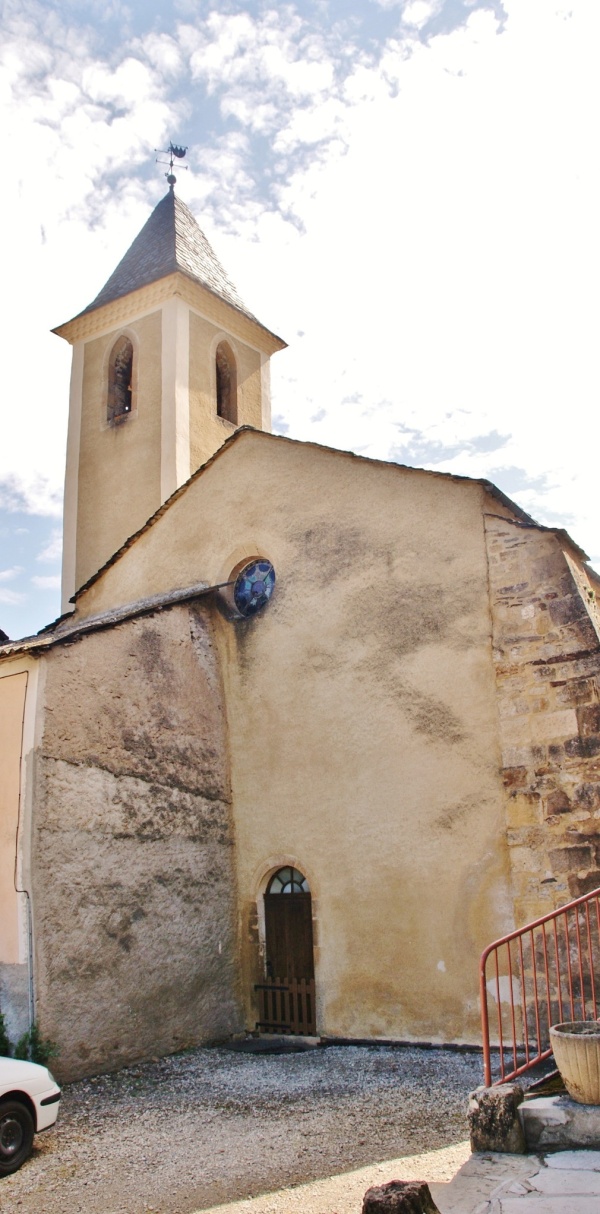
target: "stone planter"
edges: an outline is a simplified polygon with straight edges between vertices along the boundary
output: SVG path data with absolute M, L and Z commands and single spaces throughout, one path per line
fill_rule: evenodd
M 583 1104 L 600 1105 L 600 1024 L 596 1021 L 575 1021 L 552 1026 L 550 1030 L 550 1040 L 557 1066 L 570 1096 L 576 1101 Z

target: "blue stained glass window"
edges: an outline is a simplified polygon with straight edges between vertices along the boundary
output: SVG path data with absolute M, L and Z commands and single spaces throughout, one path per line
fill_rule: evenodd
M 237 610 L 244 616 L 250 616 L 262 609 L 268 602 L 273 592 L 276 578 L 274 568 L 268 560 L 257 560 L 244 567 L 237 576 L 234 587 L 234 600 Z

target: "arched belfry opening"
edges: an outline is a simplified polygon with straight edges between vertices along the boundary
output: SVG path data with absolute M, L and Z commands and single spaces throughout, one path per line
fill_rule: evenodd
M 223 341 L 218 344 L 216 352 L 216 387 L 217 415 L 225 420 L 237 425 L 238 419 L 237 396 L 237 370 L 235 358 L 228 342 Z
M 110 355 L 109 364 L 107 419 L 110 424 L 123 419 L 132 412 L 132 394 L 133 360 L 134 354 L 132 342 L 127 336 L 123 335 L 118 338 L 113 347 Z
M 261 1015 L 258 1027 L 269 1032 L 311 1035 L 316 1033 L 312 900 L 309 884 L 302 872 L 294 867 L 286 866 L 279 869 L 271 876 L 264 894 L 265 930 L 265 982 L 259 985 Z

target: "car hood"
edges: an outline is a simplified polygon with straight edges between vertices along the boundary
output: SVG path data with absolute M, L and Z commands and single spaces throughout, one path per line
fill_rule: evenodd
M 44 1083 L 48 1085 L 53 1082 L 47 1068 L 41 1065 L 22 1060 L 0 1057 L 0 1088 L 8 1085 L 32 1083 Z

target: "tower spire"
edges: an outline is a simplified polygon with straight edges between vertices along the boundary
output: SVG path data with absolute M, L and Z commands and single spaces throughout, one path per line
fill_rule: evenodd
M 248 311 L 191 212 L 174 192 L 173 162 L 182 159 L 186 149 L 170 144 L 167 177 L 169 188 L 96 298 L 77 317 L 53 330 L 74 345 L 64 515 L 63 605 L 66 611 L 73 592 L 87 581 L 200 465 L 212 457 L 237 426 L 270 429 L 269 358 L 286 344 L 266 328 Z

